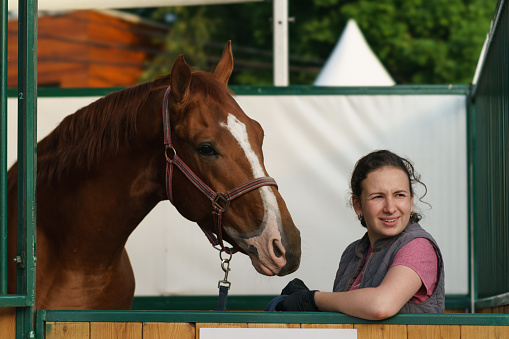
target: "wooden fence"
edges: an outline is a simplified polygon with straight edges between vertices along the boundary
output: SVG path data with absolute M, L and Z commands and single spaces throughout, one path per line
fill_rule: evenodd
M 66 338 L 87 339 L 129 338 L 134 339 L 159 339 L 168 338 L 191 339 L 200 338 L 199 328 L 213 328 L 217 327 L 228 328 L 333 328 L 357 329 L 357 339 L 389 338 L 394 339 L 427 338 L 469 339 L 490 338 L 509 338 L 509 326 L 440 325 L 402 325 L 366 324 L 264 324 L 242 323 L 145 323 L 139 322 L 135 323 L 87 322 L 54 322 L 46 324 L 46 339 L 62 339 Z
M 37 317 L 37 338 L 56 339 L 107 339 L 111 338 L 142 339 L 176 338 L 183 339 L 199 339 L 201 328 L 273 328 L 300 329 L 318 328 L 357 329 L 357 339 L 387 338 L 394 339 L 433 338 L 463 339 L 494 338 L 509 338 L 509 315 L 505 314 L 403 314 L 378 322 L 368 321 L 335 313 L 292 313 L 267 312 L 167 311 L 39 311 Z M 15 308 L 1 308 L 0 313 L 0 338 L 5 339 L 15 339 Z

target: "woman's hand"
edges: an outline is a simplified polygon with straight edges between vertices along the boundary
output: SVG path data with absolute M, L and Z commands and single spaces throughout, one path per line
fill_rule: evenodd
M 301 290 L 293 293 L 289 295 L 285 298 L 280 301 L 275 308 L 276 311 L 298 311 L 315 312 L 319 311 L 319 310 L 314 301 L 314 297 L 316 290 L 312 291 Z
M 296 278 L 289 282 L 286 286 L 281 293 L 282 296 L 288 295 L 278 303 L 275 308 L 276 311 L 319 311 L 319 310 L 315 303 L 314 299 L 314 295 L 316 291 L 310 291 L 308 287 L 304 283 L 301 279 Z
M 301 291 L 309 291 L 309 289 L 301 279 L 295 278 L 286 285 L 283 289 L 281 293 L 281 295 L 290 295 L 296 292 Z

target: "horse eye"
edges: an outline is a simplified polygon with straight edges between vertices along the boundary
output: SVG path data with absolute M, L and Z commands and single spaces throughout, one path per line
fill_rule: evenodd
M 208 144 L 204 144 L 206 145 L 201 145 L 198 149 L 198 151 L 201 155 L 206 156 L 213 156 L 218 154 L 212 146 Z

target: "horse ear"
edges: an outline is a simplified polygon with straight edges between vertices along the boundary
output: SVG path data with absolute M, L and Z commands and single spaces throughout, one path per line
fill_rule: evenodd
M 191 71 L 184 59 L 184 57 L 181 53 L 177 58 L 173 66 L 170 74 L 171 78 L 170 83 L 171 87 L 170 92 L 172 98 L 175 103 L 183 103 L 188 95 L 188 89 L 190 85 L 191 79 Z
M 221 82 L 227 84 L 233 69 L 233 57 L 231 47 L 231 41 L 228 41 L 225 47 L 221 58 L 218 64 L 213 72 L 213 76 Z

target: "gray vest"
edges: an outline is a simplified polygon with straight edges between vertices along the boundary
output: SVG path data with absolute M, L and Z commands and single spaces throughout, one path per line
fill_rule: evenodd
M 444 265 L 442 255 L 436 242 L 431 235 L 424 230 L 416 222 L 408 225 L 400 235 L 390 238 L 380 239 L 374 243 L 374 251 L 370 256 L 366 265 L 361 281 L 360 288 L 379 286 L 387 273 L 396 254 L 401 248 L 412 240 L 418 238 L 426 238 L 431 242 L 435 250 L 438 261 L 438 271 L 437 284 L 433 293 L 424 303 L 416 303 L 412 301 L 408 301 L 401 309 L 398 313 L 443 313 L 445 308 L 444 269 Z M 355 279 L 362 269 L 369 246 L 369 239 L 366 233 L 361 239 L 349 245 L 342 255 L 334 283 L 333 292 L 339 292 L 348 291 L 352 285 Z

